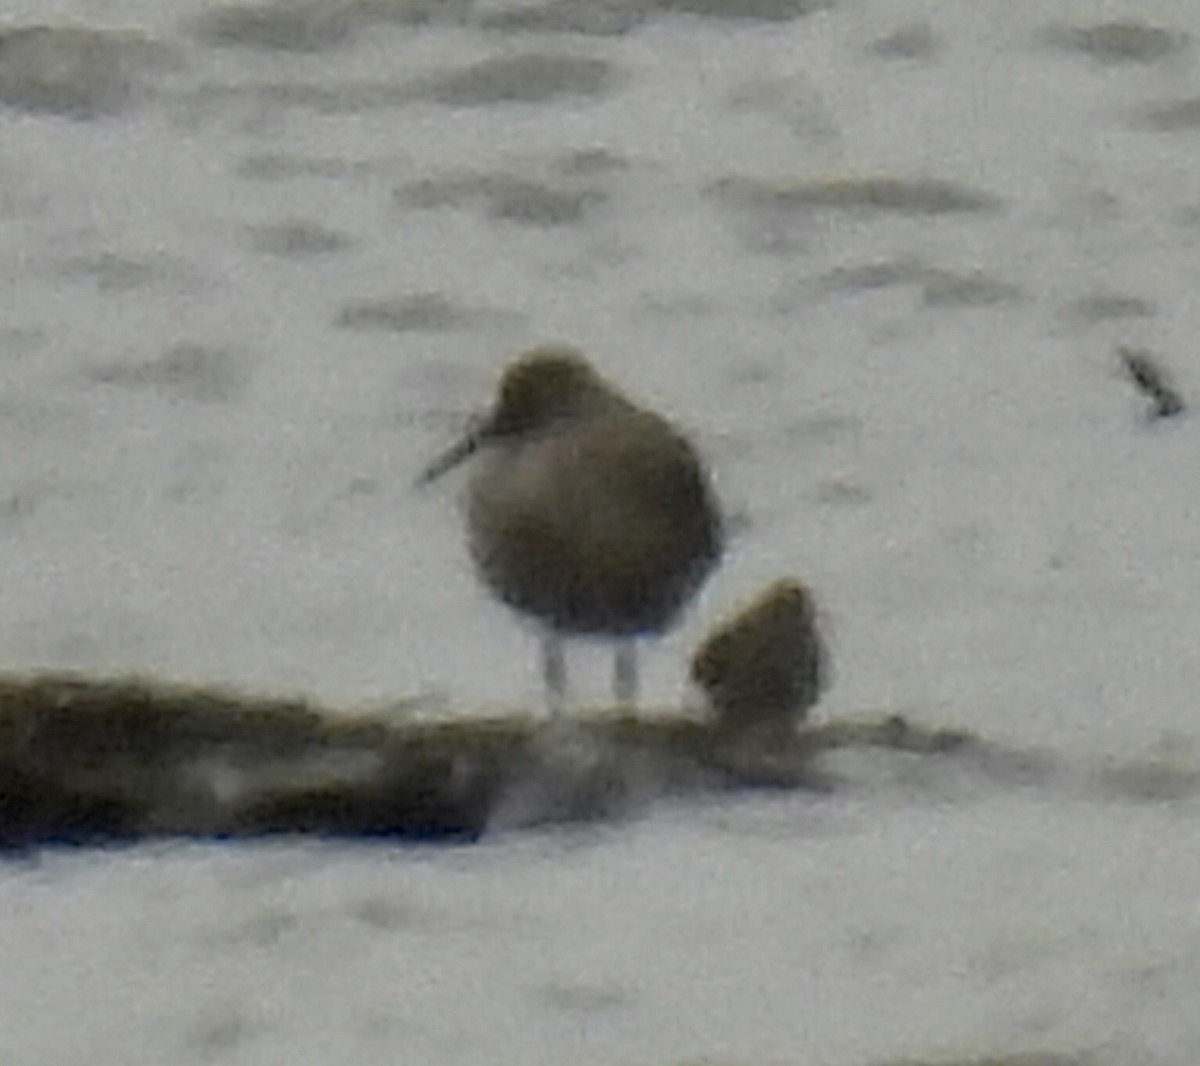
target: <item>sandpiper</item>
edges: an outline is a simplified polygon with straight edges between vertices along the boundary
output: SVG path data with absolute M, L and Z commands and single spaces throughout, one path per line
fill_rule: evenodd
M 695 653 L 692 663 L 692 677 L 703 690 L 718 726 L 731 730 L 791 728 L 802 721 L 828 685 L 830 672 L 828 653 L 818 628 L 817 611 L 811 591 L 797 580 L 785 579 L 773 583 L 757 600 L 709 637 Z
M 689 442 L 666 420 L 632 402 L 600 376 L 577 350 L 560 345 L 527 351 L 506 368 L 494 405 L 458 443 L 428 467 L 420 481 L 431 481 L 477 452 L 482 454 L 467 496 L 470 549 L 480 576 L 502 602 L 540 623 L 547 700 L 555 712 L 565 705 L 567 683 L 562 638 L 586 636 L 616 639 L 613 688 L 618 705 L 634 706 L 638 694 L 636 638 L 670 629 L 720 558 L 723 542 L 721 517 L 705 470 Z

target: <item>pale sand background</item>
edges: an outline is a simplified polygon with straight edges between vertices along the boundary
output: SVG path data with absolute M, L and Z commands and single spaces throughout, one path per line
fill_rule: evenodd
M 530 638 L 477 588 L 462 545 L 453 489 L 414 493 L 411 479 L 489 392 L 506 357 L 538 339 L 576 341 L 622 386 L 685 423 L 708 455 L 741 533 L 683 630 L 645 657 L 651 700 L 678 703 L 685 652 L 717 618 L 779 574 L 800 574 L 820 591 L 831 620 L 839 678 L 822 714 L 888 709 L 1027 745 L 1063 765 L 1062 782 L 1025 788 L 855 766 L 841 795 L 760 798 L 667 810 L 602 830 L 506 837 L 460 851 L 278 846 L 65 854 L 0 867 L 0 1060 L 5 1066 L 192 1063 L 655 1064 L 695 1059 L 850 1066 L 900 1055 L 1089 1050 L 1100 1063 L 1192 1066 L 1200 1040 L 1200 834 L 1196 814 L 1200 516 L 1195 419 L 1150 424 L 1112 357 L 1117 342 L 1152 348 L 1194 397 L 1200 262 L 1200 8 L 1192 0 L 887 2 L 755 0 L 763 20 L 688 14 L 713 3 L 424 4 L 357 0 L 225 13 L 203 3 L 7 0 L 6 21 L 70 23 L 72 34 L 0 44 L 0 366 L 0 664 L 153 674 L 368 705 L 419 694 L 462 708 L 508 708 L 540 697 Z M 1109 758 L 1145 757 L 1143 778 L 1079 788 Z M 605 693 L 608 655 L 580 652 L 586 696 Z

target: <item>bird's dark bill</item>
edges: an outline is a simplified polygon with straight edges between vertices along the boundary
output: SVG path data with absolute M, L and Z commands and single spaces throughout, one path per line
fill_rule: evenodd
M 477 421 L 461 439 L 434 460 L 422 473 L 417 480 L 417 485 L 425 485 L 437 479 L 472 456 L 479 447 L 483 436 L 482 425 Z

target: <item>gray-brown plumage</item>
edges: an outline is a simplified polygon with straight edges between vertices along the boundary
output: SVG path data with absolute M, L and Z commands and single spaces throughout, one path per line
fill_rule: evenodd
M 798 581 L 783 579 L 771 585 L 762 596 L 706 640 L 692 658 L 692 677 L 705 693 L 710 710 L 721 727 L 739 731 L 768 724 L 792 726 L 803 720 L 829 683 L 829 656 L 818 628 L 817 613 L 811 592 Z
M 565 674 L 560 637 L 571 636 L 618 638 L 614 690 L 619 703 L 634 703 L 638 677 L 633 639 L 669 629 L 721 557 L 722 523 L 705 471 L 691 445 L 663 418 L 638 406 L 601 378 L 576 350 L 544 346 L 520 356 L 505 372 L 493 408 L 460 443 L 429 467 L 422 480 L 431 480 L 478 451 L 483 453 L 470 487 L 468 519 L 471 552 L 482 579 L 503 602 L 542 623 L 546 685 L 553 706 L 561 706 L 565 696 Z

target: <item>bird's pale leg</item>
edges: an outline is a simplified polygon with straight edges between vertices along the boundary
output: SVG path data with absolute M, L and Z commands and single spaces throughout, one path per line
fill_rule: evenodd
M 547 706 L 552 717 L 560 716 L 566 709 L 567 689 L 566 667 L 563 642 L 558 636 L 552 633 L 545 633 L 542 638 L 542 649 L 543 669 Z
M 624 709 L 636 709 L 639 685 L 637 650 L 636 642 L 631 639 L 619 642 L 615 647 L 614 658 L 613 693 L 617 706 Z

